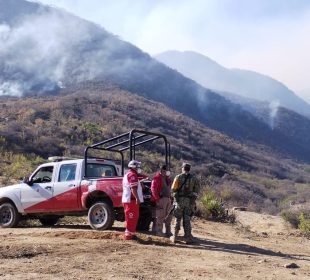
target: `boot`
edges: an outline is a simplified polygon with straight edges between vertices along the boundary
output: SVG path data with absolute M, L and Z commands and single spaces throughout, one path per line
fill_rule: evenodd
M 166 237 L 170 238 L 170 237 L 174 235 L 172 234 L 170 225 L 168 226 L 169 225 L 165 225 L 166 231 L 165 233 Z
M 179 230 L 175 230 L 174 233 L 170 238 L 170 239 L 172 243 L 176 243 L 178 234 L 179 232 Z
M 188 244 L 193 244 L 194 242 L 194 236 L 193 238 L 192 234 L 189 234 L 184 236 L 185 238 L 185 243 Z
M 157 231 L 156 236 L 162 237 L 166 237 L 166 235 L 162 232 L 158 232 Z

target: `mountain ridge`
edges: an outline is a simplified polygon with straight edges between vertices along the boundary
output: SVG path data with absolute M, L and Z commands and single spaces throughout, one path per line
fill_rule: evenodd
M 80 19 L 65 12 L 51 8 L 40 10 L 32 16 L 5 30 L 2 38 L 2 49 L 0 53 L 0 90 L 5 93 L 10 86 L 15 92 L 19 90 L 27 96 L 34 95 L 59 94 L 62 89 L 88 80 L 114 84 L 123 89 L 155 101 L 163 103 L 211 128 L 215 129 L 243 142 L 255 142 L 261 144 L 268 145 L 274 149 L 292 157 L 310 162 L 310 145 L 301 145 L 297 140 L 272 129 L 266 124 L 245 110 L 216 93 L 203 87 L 166 66 L 131 44 L 120 40 L 99 26 Z M 24 3 L 25 5 L 30 2 L 13 0 L 9 3 Z M 6 7 L 6 1 L 0 0 L 2 7 Z
M 240 95 L 244 97 L 256 99 L 262 101 L 277 102 L 281 105 L 304 115 L 310 118 L 310 105 L 298 96 L 295 93 L 282 83 L 266 75 L 253 71 L 235 68 L 229 69 L 222 66 L 218 63 L 208 57 L 193 51 L 186 51 L 182 52 L 178 51 L 168 51 L 154 56 L 154 57 L 168 66 L 178 71 L 188 77 L 196 81 L 202 85 L 218 92 L 229 92 Z

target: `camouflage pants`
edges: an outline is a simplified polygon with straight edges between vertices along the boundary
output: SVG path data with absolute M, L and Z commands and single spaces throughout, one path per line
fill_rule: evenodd
M 192 231 L 191 224 L 191 220 L 192 206 L 191 199 L 186 197 L 180 197 L 176 202 L 176 207 L 174 211 L 174 216 L 176 217 L 176 221 L 175 230 L 179 231 L 181 227 L 181 221 L 183 218 L 183 225 L 184 229 L 185 237 L 187 237 L 191 236 L 191 229 Z

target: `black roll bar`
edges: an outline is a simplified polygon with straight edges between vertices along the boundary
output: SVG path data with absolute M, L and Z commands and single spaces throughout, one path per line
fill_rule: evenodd
M 131 131 L 100 142 L 94 144 L 86 147 L 84 153 L 85 166 L 84 177 L 88 179 L 87 168 L 88 159 L 90 158 L 88 154 L 90 149 L 97 150 L 107 151 L 119 153 L 121 155 L 122 169 L 122 175 L 124 175 L 124 151 L 129 150 L 129 160 L 134 160 L 136 156 L 136 147 L 140 146 L 146 143 L 154 141 L 158 139 L 163 139 L 165 146 L 165 163 L 170 170 L 170 144 L 167 140 L 166 136 L 162 134 L 143 130 L 133 129 Z

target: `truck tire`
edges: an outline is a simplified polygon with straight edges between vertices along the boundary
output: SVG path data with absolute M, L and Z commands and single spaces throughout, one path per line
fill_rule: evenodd
M 17 226 L 17 225 L 20 220 L 21 215 L 18 212 L 15 206 L 11 203 L 7 202 L 8 203 L 4 203 L 0 204 L 0 227 L 3 228 L 11 228 Z
M 48 216 L 44 216 L 40 218 L 39 219 L 40 223 L 44 226 L 53 226 L 57 223 L 60 218 L 61 217 L 55 216 L 50 216 L 46 215 Z
M 112 207 L 108 203 L 100 201 L 101 202 L 97 202 L 91 206 L 88 212 L 88 221 L 91 228 L 98 230 L 106 230 L 111 228 L 114 222 L 115 217 L 114 216 L 114 212 Z

